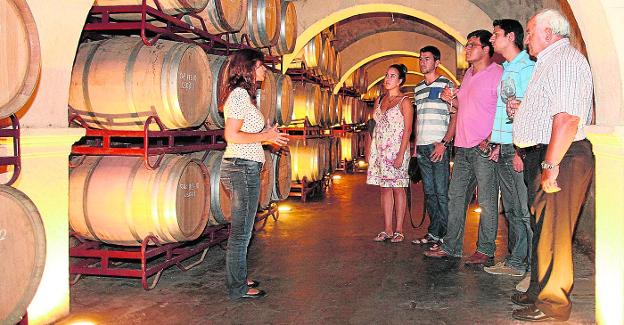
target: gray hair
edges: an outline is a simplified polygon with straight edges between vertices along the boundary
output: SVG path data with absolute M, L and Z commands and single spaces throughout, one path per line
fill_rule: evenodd
M 570 38 L 570 25 L 567 19 L 558 11 L 554 9 L 546 9 L 536 13 L 535 18 L 537 23 L 544 23 L 551 28 L 553 33 L 560 36 Z

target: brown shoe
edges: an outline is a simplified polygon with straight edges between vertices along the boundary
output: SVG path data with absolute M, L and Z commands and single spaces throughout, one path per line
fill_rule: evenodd
M 512 318 L 523 321 L 535 322 L 558 321 L 565 321 L 568 319 L 561 319 L 557 318 L 547 315 L 542 311 L 538 308 L 532 305 L 525 308 L 517 309 L 512 312 Z
M 493 257 L 488 256 L 480 252 L 477 251 L 465 261 L 465 264 L 470 265 L 476 265 L 481 264 L 489 266 L 493 265 Z
M 535 302 L 536 301 L 532 298 L 526 293 L 516 293 L 511 296 L 511 301 L 515 304 L 521 306 L 532 306 Z
M 451 257 L 449 253 L 448 253 L 442 249 L 438 249 L 436 250 L 428 250 L 424 252 L 424 255 L 428 257 L 435 258 L 446 258 Z

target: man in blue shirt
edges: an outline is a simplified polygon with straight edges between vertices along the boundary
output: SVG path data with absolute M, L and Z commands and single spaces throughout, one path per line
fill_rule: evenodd
M 523 49 L 524 32 L 522 26 L 518 21 L 510 19 L 502 19 L 493 21 L 493 34 L 490 40 L 493 45 L 495 52 L 503 56 L 507 60 L 503 64 L 504 71 L 498 89 L 497 108 L 490 140 L 495 146 L 490 155 L 490 159 L 496 162 L 496 173 L 501 191 L 505 213 L 509 224 L 509 245 L 510 255 L 502 262 L 490 267 L 484 267 L 485 271 L 491 274 L 499 274 L 515 276 L 523 276 L 530 264 L 530 251 L 532 234 L 528 204 L 527 191 L 523 175 L 523 162 L 514 147 L 512 139 L 512 119 L 506 114 L 506 99 L 519 99 L 523 97 L 533 72 L 534 63 Z

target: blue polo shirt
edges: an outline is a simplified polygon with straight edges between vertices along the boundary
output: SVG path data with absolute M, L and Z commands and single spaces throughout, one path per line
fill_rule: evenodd
M 510 62 L 505 62 L 502 64 L 504 69 L 501 81 L 498 85 L 497 92 L 498 96 L 497 101 L 497 105 L 491 137 L 491 142 L 502 144 L 509 144 L 513 143 L 512 138 L 512 124 L 507 124 L 508 118 L 506 111 L 506 103 L 502 101 L 501 92 L 501 85 L 502 81 L 510 78 L 514 80 L 516 91 L 516 99 L 522 100 L 532 75 L 535 64 L 530 58 L 526 51 L 522 51 Z

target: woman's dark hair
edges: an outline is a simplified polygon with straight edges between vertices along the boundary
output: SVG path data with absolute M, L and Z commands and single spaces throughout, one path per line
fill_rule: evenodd
M 403 80 L 401 81 L 400 85 L 402 85 L 404 84 L 406 80 L 407 68 L 404 64 L 393 64 L 388 68 L 393 68 L 397 70 L 399 73 L 399 79 Z
M 231 92 L 238 87 L 245 89 L 249 94 L 255 105 L 256 95 L 255 65 L 258 61 L 263 62 L 264 57 L 260 51 L 252 49 L 243 49 L 235 52 L 228 57 L 220 86 L 219 87 L 219 99 L 218 101 L 219 107 L 222 107 Z

